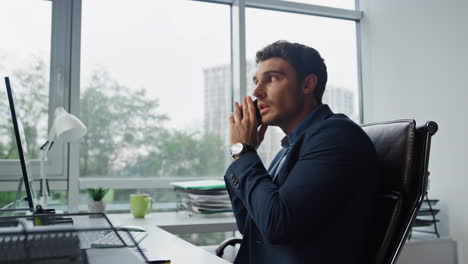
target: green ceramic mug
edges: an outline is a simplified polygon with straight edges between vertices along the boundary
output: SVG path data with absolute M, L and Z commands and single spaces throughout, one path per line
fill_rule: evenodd
M 144 218 L 146 214 L 147 214 L 151 213 L 152 205 L 152 198 L 147 194 L 131 194 L 130 197 L 130 206 L 131 212 L 135 218 Z

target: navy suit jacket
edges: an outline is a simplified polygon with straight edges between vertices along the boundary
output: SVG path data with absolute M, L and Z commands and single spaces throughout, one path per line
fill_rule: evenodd
M 333 114 L 328 105 L 322 105 L 312 112 L 313 116 L 307 128 L 290 149 L 277 177 L 273 181 L 257 153 L 246 153 L 230 165 L 225 176 L 226 185 L 230 196 L 239 231 L 244 235 L 235 263 L 341 263 L 368 263 L 371 234 L 375 217 L 377 195 L 381 184 L 379 176 L 376 172 L 377 160 L 373 144 L 362 128 L 342 114 Z

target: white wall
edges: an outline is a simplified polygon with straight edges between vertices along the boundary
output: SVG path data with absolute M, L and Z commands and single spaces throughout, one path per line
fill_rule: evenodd
M 445 226 L 446 233 L 458 242 L 459 263 L 468 263 L 468 157 L 465 153 L 468 147 L 468 0 L 360 0 L 361 10 L 365 11 L 362 23 L 362 37 L 364 121 L 369 122 L 406 118 L 413 118 L 417 120 L 435 120 L 439 125 L 439 132 L 433 137 L 430 164 L 431 182 L 429 196 L 442 200 L 448 217 Z

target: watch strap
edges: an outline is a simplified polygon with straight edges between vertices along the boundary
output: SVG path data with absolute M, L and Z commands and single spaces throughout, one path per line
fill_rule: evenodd
M 242 142 L 243 148 L 243 149 L 240 153 L 236 155 L 232 155 L 232 158 L 235 159 L 239 158 L 241 156 L 246 153 L 252 152 L 256 152 L 256 149 L 250 145 L 243 143 Z

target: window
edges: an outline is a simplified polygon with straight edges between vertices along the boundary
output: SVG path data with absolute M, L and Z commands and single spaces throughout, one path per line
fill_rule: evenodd
M 256 70 L 255 53 L 267 45 L 279 40 L 286 40 L 307 45 L 319 51 L 327 66 L 328 81 L 322 102 L 329 104 L 333 112 L 342 113 L 359 123 L 358 90 L 358 79 L 355 22 L 314 16 L 248 8 L 246 12 L 246 49 L 247 71 L 247 94 L 251 95 L 255 86 L 251 80 Z M 280 147 L 280 141 L 285 134 L 278 128 L 268 130 L 264 141 L 259 151 L 264 161 L 269 164 Z
M 129 198 L 130 194 L 140 193 L 144 193 L 149 195 L 153 199 L 154 203 L 153 202 L 152 212 L 157 212 L 174 211 L 176 207 L 176 196 L 175 192 L 171 189 L 163 188 L 142 188 L 140 189 L 133 188 L 129 189 L 110 189 L 109 191 L 103 199 L 106 204 L 106 210 L 109 212 L 129 212 L 130 208 L 129 203 Z M 79 198 L 79 207 L 80 211 L 87 211 L 88 209 L 87 205 L 90 201 L 88 192 L 85 190 L 81 190 Z
M 38 159 L 39 148 L 45 141 L 47 131 L 49 95 L 49 78 L 51 39 L 52 2 L 32 0 L 16 1 L 12 0 L 0 2 L 0 23 L 2 27 L 2 42 L 0 46 L 0 74 L 1 78 L 0 91 L 0 113 L 2 117 L 0 121 L 0 180 L 4 180 L 0 186 L 0 208 L 15 200 L 18 181 L 21 171 L 18 159 L 18 154 L 3 77 L 8 76 L 14 93 L 15 105 L 16 110 L 21 119 L 26 135 L 28 155 L 30 159 Z
M 0 5 L 0 24 L 5 25 L 15 25 L 2 27 L 2 44 L 0 48 L 0 76 L 9 76 L 15 96 L 16 109 L 24 126 L 28 145 L 28 153 L 30 158 L 38 158 L 38 151 L 41 143 L 45 142 L 47 130 L 50 46 L 51 36 L 51 3 L 46 1 L 27 0 L 29 1 L 3 1 Z M 12 127 L 10 111 L 2 78 L 0 108 L 3 117 L 0 121 L 0 159 L 19 159 Z
M 138 1 L 98 1 L 84 0 L 82 10 L 80 117 L 89 130 L 80 146 L 80 180 L 103 179 L 96 184 L 103 186 L 109 183 L 110 178 L 137 180 L 147 178 L 173 181 L 197 178 L 222 177 L 227 159 L 227 127 L 219 125 L 229 117 L 221 115 L 223 108 L 230 107 L 230 7 L 226 5 L 189 1 Z M 117 188 L 126 189 L 133 187 L 126 185 Z

